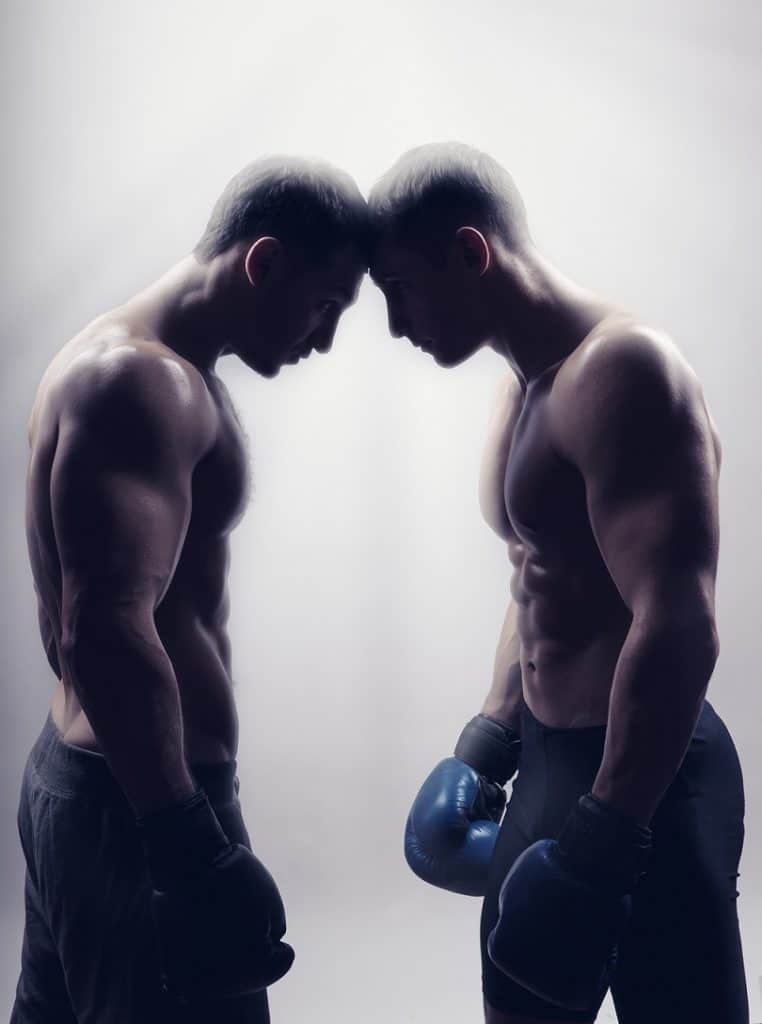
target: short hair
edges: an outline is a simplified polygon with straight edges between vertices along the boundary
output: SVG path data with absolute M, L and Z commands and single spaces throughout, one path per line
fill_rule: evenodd
M 422 245 L 429 253 L 444 246 L 456 228 L 466 223 L 493 230 L 511 249 L 518 247 L 530 239 L 524 204 L 510 174 L 488 154 L 460 142 L 424 144 L 407 152 L 375 183 L 368 200 L 370 220 L 375 238 L 387 233 L 400 240 Z
M 231 179 L 214 205 L 209 221 L 193 252 L 200 261 L 207 262 L 241 240 L 269 234 L 302 247 L 308 259 L 315 259 L 344 244 L 356 244 L 365 256 L 368 239 L 368 215 L 366 202 L 353 179 L 346 173 L 324 162 L 292 156 L 268 156 L 250 163 Z

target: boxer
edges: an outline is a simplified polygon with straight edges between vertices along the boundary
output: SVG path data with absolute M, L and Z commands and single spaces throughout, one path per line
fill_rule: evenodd
M 719 649 L 714 602 L 719 537 L 717 488 L 721 446 L 696 375 L 667 334 L 570 281 L 538 251 L 529 232 L 524 204 L 510 175 L 490 156 L 460 144 L 434 144 L 405 154 L 377 183 L 368 197 L 373 237 L 371 275 L 386 297 L 390 331 L 432 356 L 440 366 L 454 367 L 486 345 L 506 359 L 509 370 L 496 399 L 481 476 L 481 501 L 485 519 L 505 543 L 512 566 L 511 601 L 498 647 L 493 683 L 482 710 L 465 727 L 452 754 L 435 767 L 415 799 L 406 827 L 405 852 L 412 869 L 432 885 L 484 896 L 481 929 L 484 1005 L 487 1024 L 593 1021 L 609 986 L 621 1024 L 742 1024 L 749 1019 L 736 905 L 736 882 L 743 838 L 744 795 L 739 761 L 728 731 L 705 697 Z M 505 782 L 518 772 L 502 822 Z
M 284 940 L 286 917 L 276 882 L 252 851 L 240 807 L 236 769 L 238 730 L 231 675 L 227 582 L 230 535 L 248 503 L 248 459 L 241 428 L 216 366 L 220 356 L 235 355 L 264 378 L 330 347 L 341 313 L 353 302 L 366 267 L 367 206 L 351 177 L 325 164 L 294 158 L 268 158 L 247 166 L 226 186 L 194 251 L 142 292 L 92 322 L 55 355 L 40 383 L 30 418 L 26 527 L 42 640 L 57 683 L 46 723 L 28 758 L 19 805 L 19 828 L 27 866 L 22 964 L 12 1024 L 149 1024 L 168 1021 L 267 1022 L 269 1017 L 266 989 L 290 968 L 294 953 Z

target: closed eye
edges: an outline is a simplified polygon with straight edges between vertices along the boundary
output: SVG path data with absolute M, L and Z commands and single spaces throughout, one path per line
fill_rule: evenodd
M 318 305 L 318 310 L 322 316 L 328 313 L 333 312 L 339 308 L 339 303 L 335 300 L 325 300 Z

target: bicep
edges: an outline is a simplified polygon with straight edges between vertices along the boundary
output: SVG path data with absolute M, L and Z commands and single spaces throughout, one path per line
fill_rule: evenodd
M 51 472 L 51 502 L 56 543 L 61 565 L 64 631 L 70 623 L 73 608 L 82 601 L 108 602 L 114 605 L 155 609 L 171 579 L 191 515 L 190 472 L 172 452 L 154 452 L 143 458 L 123 438 L 93 437 L 77 424 L 61 434 Z
M 646 473 L 618 485 L 609 478 L 621 474 L 619 469 L 588 473 L 587 494 L 589 519 L 600 551 L 623 600 L 631 611 L 657 603 L 663 606 L 698 587 L 710 599 L 716 571 L 718 535 L 716 486 L 705 464 L 705 454 L 698 451 L 681 453 L 679 449 L 673 452 L 674 460 L 661 457 L 665 469 L 671 466 L 673 471 L 669 479 L 658 473 Z
M 711 610 L 718 551 L 718 470 L 714 435 L 697 381 L 680 367 L 668 366 L 669 374 L 656 359 L 623 366 L 603 367 L 594 392 L 584 404 L 576 446 L 577 461 L 584 477 L 589 518 L 600 552 L 625 604 L 634 614 L 639 609 L 694 612 L 698 601 Z

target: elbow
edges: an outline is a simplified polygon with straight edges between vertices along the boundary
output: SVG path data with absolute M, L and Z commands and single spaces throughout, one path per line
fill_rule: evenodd
M 96 602 L 82 602 L 68 609 L 68 614 L 63 616 L 60 646 L 61 662 L 75 676 L 95 662 L 99 662 L 126 647 L 134 646 L 147 631 L 143 617 L 119 607 L 108 601 Z
M 697 624 L 691 635 L 691 641 L 695 646 L 699 662 L 703 667 L 703 672 L 707 685 L 713 673 L 720 654 L 720 642 L 714 618 Z
M 720 641 L 715 619 L 712 615 L 710 624 L 711 634 L 711 648 L 710 650 L 711 660 L 712 671 L 719 657 L 720 651 Z
M 664 663 L 687 670 L 690 676 L 708 683 L 720 654 L 720 642 L 714 614 L 700 608 L 690 612 L 684 607 L 677 612 L 652 609 L 634 619 L 635 632 L 645 646 L 660 657 Z
M 76 628 L 69 627 L 64 629 L 60 644 L 60 656 L 61 664 L 75 683 L 79 676 L 92 660 L 99 647 L 103 644 L 105 633 L 88 625 L 78 623 Z
M 96 637 L 103 635 L 104 620 L 105 616 L 95 605 L 79 600 L 69 604 L 64 610 L 62 617 L 62 626 L 60 644 L 60 650 L 61 658 L 68 668 L 72 668 L 79 659 L 83 651 L 93 646 Z

